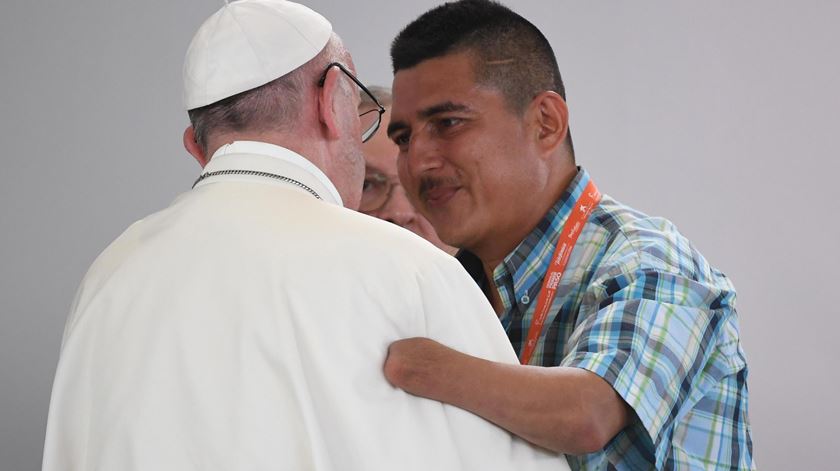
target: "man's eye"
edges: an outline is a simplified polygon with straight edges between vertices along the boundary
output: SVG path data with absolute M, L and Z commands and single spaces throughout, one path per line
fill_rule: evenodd
M 384 175 L 376 174 L 370 174 L 365 176 L 363 183 L 363 192 L 368 192 L 377 191 L 387 183 L 387 179 Z
M 441 117 L 430 122 L 430 128 L 432 132 L 441 135 L 458 130 L 464 122 L 464 119 L 457 117 Z
M 457 118 L 453 118 L 449 117 L 451 118 L 443 118 L 439 120 L 439 122 L 440 126 L 444 128 L 448 128 L 456 125 L 460 123 L 461 119 Z
M 402 133 L 392 137 L 392 141 L 398 146 L 402 147 L 408 144 L 409 140 L 409 138 L 408 133 Z

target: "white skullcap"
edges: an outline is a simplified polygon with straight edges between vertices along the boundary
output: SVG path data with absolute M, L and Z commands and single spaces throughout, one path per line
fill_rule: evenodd
M 184 102 L 187 110 L 198 108 L 263 85 L 296 69 L 316 56 L 325 47 L 332 33 L 332 26 L 323 16 L 302 5 L 284 0 L 242 0 L 228 3 L 203 23 L 193 38 L 186 54 L 183 72 L 184 84 Z

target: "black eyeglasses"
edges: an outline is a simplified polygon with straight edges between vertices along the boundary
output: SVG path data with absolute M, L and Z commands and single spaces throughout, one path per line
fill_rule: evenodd
M 367 142 L 377 131 L 381 123 L 381 119 L 382 115 L 385 111 L 385 109 L 371 92 L 343 65 L 337 62 L 333 62 L 328 64 L 321 77 L 318 83 L 319 88 L 323 86 L 326 79 L 326 75 L 330 68 L 337 67 L 353 81 L 370 99 L 374 105 L 373 109 L 367 110 L 359 114 L 360 119 L 364 130 L 362 134 L 362 142 Z

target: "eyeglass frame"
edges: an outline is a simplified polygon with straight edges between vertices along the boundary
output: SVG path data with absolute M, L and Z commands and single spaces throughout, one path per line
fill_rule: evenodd
M 379 205 L 373 208 L 362 209 L 360 204 L 359 211 L 367 213 L 377 211 L 386 206 L 391 199 L 393 191 L 396 186 L 401 186 L 401 183 L 398 178 L 388 176 L 380 172 L 371 172 L 370 175 L 376 175 L 378 181 L 382 182 L 386 185 L 386 190 L 384 193 L 384 197 Z M 365 177 L 366 181 L 368 177 L 367 171 Z
M 333 62 L 327 65 L 318 82 L 318 87 L 323 87 L 326 79 L 326 75 L 333 66 L 337 67 L 355 83 L 373 102 L 376 108 L 359 114 L 359 117 L 363 116 L 374 111 L 378 113 L 375 123 L 369 128 L 362 133 L 362 143 L 366 142 L 372 138 L 380 127 L 382 119 L 385 109 L 376 98 L 359 79 L 354 76 L 344 65 L 338 62 Z

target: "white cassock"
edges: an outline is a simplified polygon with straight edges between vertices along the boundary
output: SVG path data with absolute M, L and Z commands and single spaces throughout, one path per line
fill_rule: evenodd
M 98 257 L 85 277 L 66 326 L 49 413 L 43 465 L 44 471 L 329 470 L 568 470 L 565 458 L 534 447 L 475 415 L 435 401 L 414 397 L 388 384 L 381 370 L 391 341 L 422 335 L 477 357 L 512 363 L 518 361 L 491 307 L 457 261 L 406 230 L 342 207 L 337 191 L 324 174 L 298 154 L 273 145 L 242 141 L 223 147 L 205 168 L 205 173 L 219 172 L 176 199 L 171 206 L 132 225 Z M 242 169 L 266 174 L 228 174 Z M 275 178 L 277 174 L 307 187 Z

